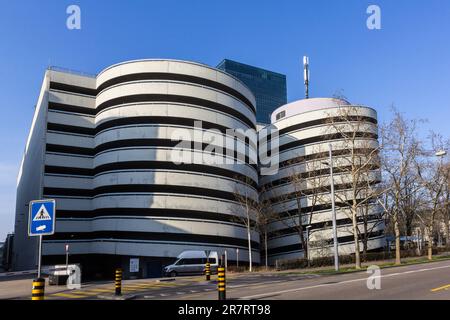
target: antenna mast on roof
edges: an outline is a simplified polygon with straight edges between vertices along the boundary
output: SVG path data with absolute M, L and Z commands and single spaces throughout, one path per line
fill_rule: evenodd
M 305 56 L 303 58 L 304 80 L 305 90 L 305 96 L 307 100 L 309 97 L 309 79 L 310 75 L 309 70 L 309 57 Z

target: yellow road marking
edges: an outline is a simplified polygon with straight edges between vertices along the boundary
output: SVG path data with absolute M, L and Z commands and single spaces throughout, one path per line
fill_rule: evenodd
M 111 292 L 115 291 L 115 289 L 99 288 L 91 288 L 93 289 L 88 289 L 87 292 Z
M 448 284 L 446 285 L 432 289 L 431 288 L 431 292 L 434 292 L 442 290 L 446 289 L 444 290 L 450 289 L 450 284 Z
M 160 287 L 165 287 L 172 286 L 175 284 L 151 283 L 148 283 L 144 284 L 127 284 L 123 286 L 126 288 L 143 288 Z
M 79 299 L 95 295 L 102 293 L 114 292 L 115 290 L 114 288 L 110 288 L 102 287 L 97 288 L 89 288 L 85 290 L 82 289 L 65 293 L 64 292 L 51 294 L 49 295 L 53 296 L 69 298 L 75 298 Z M 140 282 L 136 283 L 132 283 L 128 284 L 122 286 L 122 292 L 126 293 L 131 292 L 148 289 L 158 289 L 162 287 L 176 286 L 178 284 L 173 283 L 149 282 Z
M 149 284 L 145 285 L 126 285 L 122 287 L 129 288 L 144 288 L 153 287 L 156 285 L 152 284 Z

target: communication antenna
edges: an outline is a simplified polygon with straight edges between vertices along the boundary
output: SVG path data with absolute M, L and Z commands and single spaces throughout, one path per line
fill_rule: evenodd
M 309 79 L 310 75 L 309 68 L 309 57 L 305 56 L 303 58 L 304 80 L 305 90 L 305 96 L 307 100 L 309 97 Z

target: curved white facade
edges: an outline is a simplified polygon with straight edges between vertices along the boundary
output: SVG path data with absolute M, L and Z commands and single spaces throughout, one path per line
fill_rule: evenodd
M 237 204 L 233 193 L 240 190 L 257 200 L 258 175 L 256 165 L 241 162 L 233 152 L 231 157 L 232 163 L 174 163 L 174 149 L 191 159 L 207 155 L 202 136 L 205 129 L 214 130 L 216 138 L 225 139 L 227 129 L 254 129 L 256 125 L 255 114 L 255 98 L 248 88 L 235 78 L 217 69 L 196 63 L 172 60 L 139 60 L 121 63 L 108 68 L 92 78 L 51 70 L 47 72 L 43 87 L 48 97 L 48 103 L 41 106 L 47 115 L 42 191 L 42 197 L 57 199 L 57 234 L 44 240 L 44 263 L 59 263 L 64 254 L 64 244 L 69 243 L 73 263 L 80 257 L 92 257 L 79 262 L 99 263 L 103 260 L 126 267 L 128 257 L 141 257 L 142 276 L 154 274 L 185 250 L 213 250 L 222 253 L 226 250 L 230 261 L 235 260 L 236 247 L 240 252 L 239 260 L 244 262 L 248 259 L 246 227 L 235 218 L 244 210 Z M 255 231 L 252 235 L 254 261 L 259 263 L 259 236 Z M 189 145 L 180 147 L 179 135 L 193 142 Z M 195 121 L 201 121 L 203 129 L 194 129 Z M 243 147 L 257 153 L 250 144 Z M 224 159 L 231 156 L 224 151 Z
M 312 98 L 291 103 L 276 109 L 272 115 L 272 127 L 279 129 L 279 154 L 280 168 L 276 175 L 261 176 L 260 185 L 264 191 L 261 195 L 261 200 L 270 200 L 272 206 L 271 211 L 279 216 L 269 227 L 268 256 L 272 265 L 278 259 L 289 259 L 302 257 L 304 254 L 299 235 L 296 227 L 299 202 L 303 213 L 303 225 L 309 229 L 309 254 L 311 258 L 333 254 L 333 241 L 329 170 L 328 163 L 328 145 L 331 144 L 333 152 L 334 183 L 337 203 L 342 199 L 351 197 L 350 190 L 347 184 L 351 181 L 348 171 L 338 170 L 347 163 L 345 157 L 349 157 L 348 146 L 338 133 L 337 126 L 346 126 L 345 121 L 338 119 L 344 113 L 351 115 L 353 111 L 360 122 L 357 129 L 363 133 L 354 142 L 356 147 L 374 149 L 378 147 L 377 134 L 377 116 L 374 109 L 362 106 L 353 106 L 346 100 L 322 98 Z M 339 254 L 349 254 L 354 252 L 354 244 L 350 209 L 337 205 L 337 233 L 339 245 Z M 369 222 L 367 224 L 368 250 L 375 250 L 383 247 L 385 243 L 383 234 L 384 226 L 380 218 L 381 208 L 373 203 L 368 209 Z M 367 177 L 366 181 L 376 184 L 380 178 L 379 170 L 375 169 Z M 292 180 L 292 175 L 302 175 L 301 180 Z M 360 220 L 359 227 L 363 231 L 363 224 Z M 294 194 L 293 198 L 288 196 Z

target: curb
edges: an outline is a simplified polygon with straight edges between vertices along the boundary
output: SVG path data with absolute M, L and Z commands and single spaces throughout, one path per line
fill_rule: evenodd
M 171 282 L 177 280 L 174 278 L 168 278 L 166 279 L 159 279 L 155 281 L 157 282 Z

